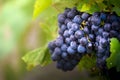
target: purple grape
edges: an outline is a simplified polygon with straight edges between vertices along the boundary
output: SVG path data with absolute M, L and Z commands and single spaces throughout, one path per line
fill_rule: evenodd
M 111 24 L 107 23 L 104 25 L 104 30 L 106 31 L 110 31 L 111 29 Z
M 86 52 L 86 48 L 84 47 L 85 46 L 79 45 L 77 49 L 78 52 L 84 54 Z
M 71 55 L 75 54 L 75 50 L 70 46 L 67 48 L 67 52 Z
M 89 14 L 87 13 L 83 13 L 81 16 L 82 19 L 87 20 L 87 19 L 89 16 Z
M 77 15 L 73 18 L 72 22 L 73 20 L 74 23 L 81 24 L 83 20 L 82 19 L 80 16 L 81 15 Z
M 84 32 L 80 30 L 78 30 L 75 32 L 75 36 L 78 40 L 79 39 L 84 36 Z

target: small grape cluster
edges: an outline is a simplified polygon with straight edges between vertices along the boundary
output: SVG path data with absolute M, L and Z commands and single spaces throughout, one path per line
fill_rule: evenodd
M 50 51 L 52 60 L 57 62 L 56 66 L 57 66 L 58 69 L 62 69 L 64 71 L 73 70 L 75 66 L 79 63 L 80 59 L 86 54 L 91 54 L 94 52 L 96 53 L 97 61 L 96 59 L 97 65 L 100 69 L 101 68 L 105 67 L 106 57 L 107 59 L 110 55 L 110 38 L 115 37 L 119 39 L 120 41 L 120 17 L 115 14 L 116 13 L 100 12 L 96 12 L 92 14 L 93 15 L 84 12 L 80 12 L 75 8 L 69 9 L 71 8 L 66 8 L 64 12 L 58 15 L 58 24 L 59 28 L 58 33 L 59 35 L 55 41 L 49 42 L 48 47 Z

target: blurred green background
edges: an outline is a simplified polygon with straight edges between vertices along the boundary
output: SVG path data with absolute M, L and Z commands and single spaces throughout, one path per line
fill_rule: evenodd
M 34 4 L 35 0 L 0 0 L 0 80 L 96 80 L 96 76 L 95 78 L 94 76 L 90 78 L 91 75 L 86 71 L 80 72 L 76 69 L 70 72 L 67 72 L 65 73 L 59 70 L 57 70 L 54 63 L 45 67 L 36 66 L 33 70 L 29 71 L 26 69 L 26 64 L 22 61 L 21 57 L 26 53 L 29 51 L 34 49 L 40 47 L 41 43 L 44 43 L 40 40 L 42 40 L 42 38 L 46 38 L 42 35 L 43 31 L 40 29 L 39 24 L 39 19 L 34 20 L 32 19 L 34 7 Z

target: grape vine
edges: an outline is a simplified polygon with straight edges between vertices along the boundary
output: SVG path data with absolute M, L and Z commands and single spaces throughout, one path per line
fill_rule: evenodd
M 120 40 L 120 0 L 70 0 L 48 0 L 48 4 L 46 1 L 42 0 L 36 0 L 34 12 L 33 16 L 34 20 L 36 17 L 40 19 L 40 24 L 41 30 L 45 31 L 44 32 L 43 35 L 47 37 L 40 40 L 47 44 L 45 44 L 38 49 L 34 51 L 34 50 L 27 53 L 22 59 L 27 63 L 28 67 L 32 65 L 33 66 L 39 65 L 44 66 L 50 63 L 51 59 L 56 62 L 56 67 L 64 71 L 70 71 L 74 69 L 77 65 L 81 65 L 82 67 L 86 67 L 84 66 L 85 62 L 92 62 L 92 59 L 89 58 L 94 58 L 93 63 L 97 62 L 96 63 L 96 67 L 100 69 L 101 71 L 107 69 L 109 69 L 113 67 L 116 67 L 117 71 L 120 71 L 120 63 L 119 65 L 120 57 L 120 50 L 119 52 L 120 44 L 119 42 Z M 45 51 L 49 49 L 49 52 Z M 58 27 L 56 26 L 57 24 L 58 22 Z M 57 18 L 57 14 L 58 16 L 58 21 Z M 92 64 L 90 63 L 90 65 L 94 65 Z M 75 7 L 77 8 L 72 8 Z
M 106 68 L 106 60 L 110 55 L 110 39 L 114 37 L 119 39 L 120 41 L 120 31 L 119 33 L 120 27 L 120 18 L 116 13 L 104 12 L 96 12 L 92 14 L 93 15 L 84 12 L 80 12 L 75 8 L 69 9 L 71 8 L 66 8 L 64 12 L 58 15 L 58 25 L 59 29 L 58 31 L 59 35 L 57 39 L 49 43 L 48 47 L 49 47 L 51 55 L 52 60 L 57 62 L 57 68 L 61 69 L 64 71 L 72 70 L 79 62 L 82 57 L 87 54 L 93 54 L 91 53 L 95 52 L 97 58 L 96 63 L 98 68 L 102 69 Z

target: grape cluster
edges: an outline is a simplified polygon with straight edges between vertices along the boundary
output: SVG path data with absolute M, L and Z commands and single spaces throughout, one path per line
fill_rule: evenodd
M 99 12 L 95 12 L 90 18 L 91 30 L 92 28 L 93 33 L 95 36 L 95 40 L 94 45 L 95 43 L 95 48 L 97 60 L 96 63 L 97 61 L 97 66 L 101 69 L 106 68 L 106 60 L 110 55 L 110 38 L 113 38 L 114 37 L 119 39 L 120 40 L 120 17 L 118 16 L 114 13 Z
M 56 66 L 57 66 L 58 69 L 62 69 L 64 71 L 69 71 L 73 69 L 79 62 L 83 55 L 84 56 L 86 54 L 92 54 L 94 51 L 96 54 L 97 60 L 96 60 L 98 68 L 104 68 L 106 59 L 107 58 L 110 56 L 110 38 L 115 37 L 119 39 L 120 41 L 120 17 L 115 14 L 116 13 L 100 12 L 96 12 L 92 14 L 93 15 L 84 12 L 80 12 L 75 8 L 69 9 L 71 8 L 66 8 L 64 12 L 58 15 L 58 24 L 59 28 L 58 33 L 59 35 L 56 40 L 49 42 L 48 47 L 50 51 L 52 60 L 57 62 Z

